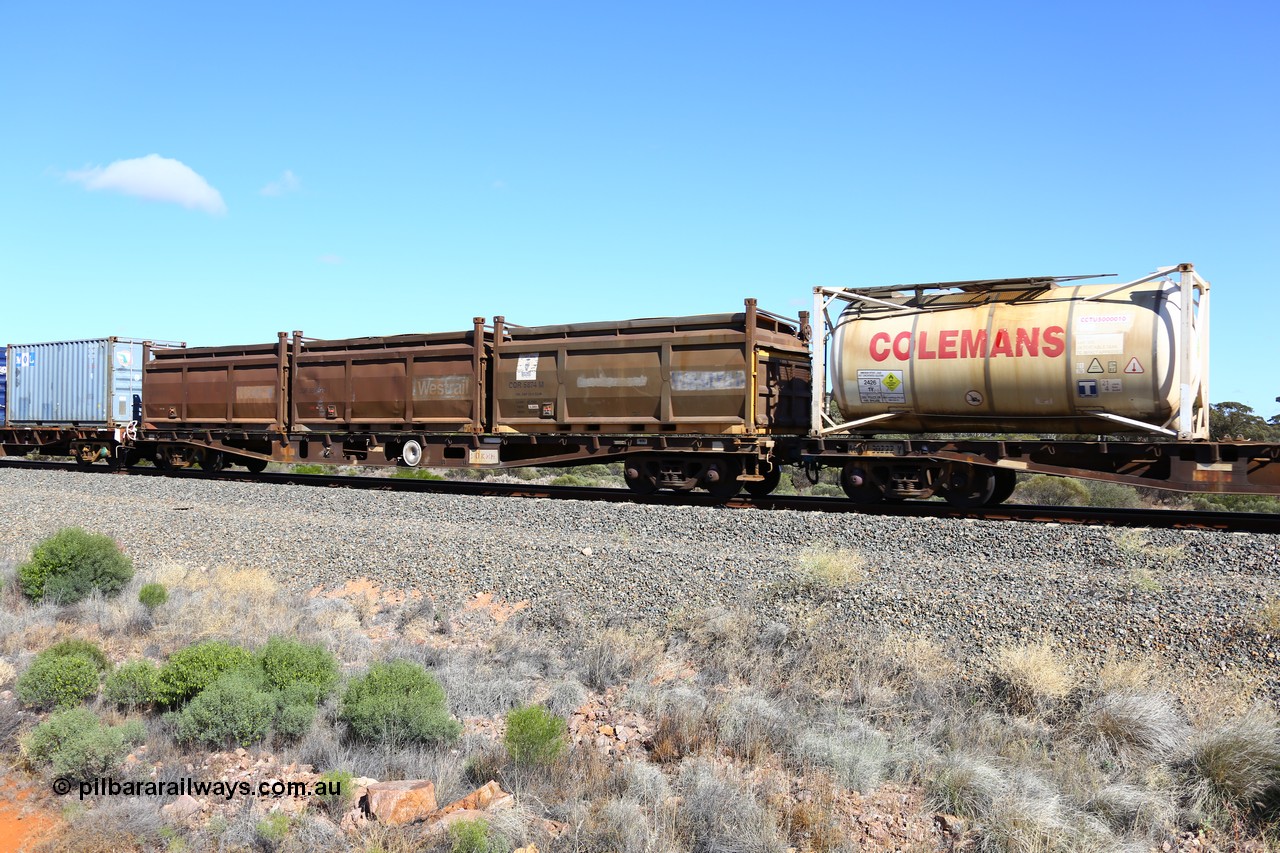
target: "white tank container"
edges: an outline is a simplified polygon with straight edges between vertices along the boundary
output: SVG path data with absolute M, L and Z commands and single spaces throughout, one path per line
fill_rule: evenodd
M 1095 417 L 1104 412 L 1160 427 L 1178 413 L 1178 354 L 1182 346 L 1192 347 L 1192 363 L 1198 365 L 1198 333 L 1181 342 L 1181 297 L 1178 285 L 1167 281 L 1141 283 L 1097 299 L 1086 298 L 1115 288 L 1111 285 L 1059 287 L 1045 290 L 1004 290 L 889 299 L 900 308 L 855 302 L 840 315 L 832 339 L 832 389 L 842 415 L 849 421 L 890 412 L 896 415 L 873 424 L 876 432 L 936 432 L 1113 433 L 1127 431 L 1124 426 Z

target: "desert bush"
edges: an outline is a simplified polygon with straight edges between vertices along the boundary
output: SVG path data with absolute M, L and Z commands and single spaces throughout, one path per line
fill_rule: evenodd
M 1215 729 L 1201 732 L 1192 739 L 1188 755 L 1181 765 L 1190 785 L 1191 800 L 1200 808 L 1228 807 L 1248 810 L 1267 793 L 1274 794 L 1280 783 L 1280 727 L 1272 715 L 1256 710 Z
M 768 751 L 785 749 L 792 739 L 795 719 L 793 712 L 755 690 L 747 689 L 735 694 L 717 710 L 716 717 L 719 740 L 734 754 L 746 760 L 755 760 Z
M 623 683 L 633 677 L 641 668 L 650 663 L 657 653 L 656 644 L 651 637 L 637 635 L 620 628 L 608 628 L 585 646 L 580 662 L 580 670 L 583 680 L 588 686 L 600 690 Z
M 1089 500 L 1089 490 L 1078 480 L 1048 475 L 1038 474 L 1018 483 L 1011 498 L 1011 502 L 1047 506 L 1084 506 Z
M 86 709 L 72 709 L 53 714 L 47 720 L 36 727 L 25 743 L 26 752 L 31 761 L 51 763 L 54 776 L 84 780 L 103 775 L 114 769 L 127 752 L 129 747 L 145 741 L 145 730 L 141 723 L 136 721 L 118 726 L 105 726 L 93 713 Z
M 556 761 L 567 749 L 567 726 L 564 720 L 539 705 L 530 705 L 511 711 L 507 716 L 504 743 L 513 760 L 520 765 L 546 766 Z
M 355 791 L 352 783 L 354 778 L 350 771 L 335 769 L 323 773 L 317 781 L 317 785 L 324 784 L 324 793 L 317 795 L 328 814 L 336 821 L 340 820 L 342 816 L 353 804 Z
M 373 664 L 364 676 L 354 679 L 343 696 L 342 717 L 360 738 L 397 743 L 415 741 L 433 743 L 453 741 L 461 731 L 461 725 L 449 716 L 443 690 L 433 676 L 420 666 L 404 661 Z
M 147 583 L 140 588 L 138 596 L 139 602 L 150 611 L 163 604 L 168 600 L 168 593 L 165 587 L 159 583 Z
M 1007 645 L 999 648 L 994 655 L 991 670 L 992 682 L 996 693 L 1016 712 L 1025 714 L 1045 709 L 1067 696 L 1074 685 L 1069 669 L 1056 651 L 1045 641 L 1033 644 Z
M 493 849 L 490 840 L 490 830 L 489 823 L 483 818 L 477 818 L 470 820 L 459 820 L 449 825 L 447 832 L 451 845 L 451 853 L 488 853 Z
M 107 676 L 104 692 L 108 700 L 123 708 L 133 709 L 156 701 L 159 670 L 154 663 L 144 658 L 123 664 Z
M 1082 482 L 1088 494 L 1087 505 L 1102 508 L 1132 508 L 1141 506 L 1142 502 L 1138 492 L 1134 487 L 1106 481 L 1089 480 Z
M 711 740 L 707 703 L 701 694 L 687 687 L 677 687 L 660 694 L 654 701 L 652 711 L 656 718 L 653 755 L 658 762 L 674 762 L 709 745 Z
M 255 824 L 254 833 L 260 846 L 273 851 L 288 835 L 291 822 L 288 813 L 276 811 L 266 815 Z
M 58 642 L 41 652 L 39 656 L 51 658 L 79 656 L 91 662 L 99 673 L 106 673 L 111 667 L 111 662 L 102 650 L 95 644 L 86 640 L 73 638 Z
M 1083 712 L 1082 723 L 1093 739 L 1127 767 L 1164 759 L 1184 741 L 1186 728 L 1169 697 L 1153 693 L 1116 692 L 1104 694 L 1096 699 Z
M 318 464 L 294 464 L 290 473 L 302 475 L 316 475 L 332 473 L 335 470 L 329 466 Z
M 339 673 L 336 658 L 320 644 L 309 644 L 280 637 L 272 637 L 257 655 L 269 686 L 280 689 L 290 686 L 305 690 L 313 704 L 328 696 L 338 681 Z
M 238 670 L 224 673 L 194 697 L 174 716 L 176 733 L 180 741 L 200 742 L 215 746 L 239 745 L 247 746 L 262 739 L 268 731 L 276 712 L 276 698 L 267 691 L 257 674 L 248 670 Z
M 110 537 L 90 533 L 80 528 L 63 529 L 36 545 L 29 560 L 18 567 L 18 576 L 23 593 L 34 601 L 48 600 L 64 604 L 78 602 L 96 588 L 107 595 L 116 595 L 133 576 L 132 562 Z
M 863 792 L 874 790 L 883 779 L 889 755 L 889 743 L 885 736 L 857 720 L 842 721 L 828 730 L 809 730 L 799 736 L 793 752 L 800 760 L 814 763 L 829 769 L 841 785 Z
M 251 667 L 253 663 L 252 654 L 241 647 L 220 641 L 205 641 L 180 649 L 172 654 L 160 670 L 157 683 L 157 699 L 167 705 L 177 705 L 193 697 L 224 674 L 230 672 Z
M 745 853 L 781 853 L 785 848 L 773 820 L 744 785 L 710 763 L 702 760 L 690 760 L 682 766 L 678 784 L 683 800 L 678 819 L 690 842 L 689 849 L 698 853 L 716 853 L 729 850 Z
M 547 706 L 553 713 L 566 717 L 579 709 L 586 700 L 587 694 L 585 687 L 575 679 L 571 677 L 556 682 L 551 686 L 547 700 Z M 4 683 L 1 678 L 0 683 Z
M 95 694 L 99 685 L 99 671 L 90 660 L 80 655 L 64 656 L 48 656 L 43 654 L 38 656 L 25 673 L 17 679 L 15 689 L 16 695 L 24 705 L 44 709 L 74 707 Z

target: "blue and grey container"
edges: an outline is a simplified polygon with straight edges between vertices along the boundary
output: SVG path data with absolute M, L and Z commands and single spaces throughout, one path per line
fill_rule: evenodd
M 7 379 L 7 349 L 0 349 L 0 426 L 6 422 L 6 401 Z
M 97 339 L 7 346 L 7 385 L 8 423 L 15 425 L 120 425 L 141 419 L 142 363 L 143 339 L 109 337 Z M 157 346 L 184 346 L 167 342 L 156 342 Z

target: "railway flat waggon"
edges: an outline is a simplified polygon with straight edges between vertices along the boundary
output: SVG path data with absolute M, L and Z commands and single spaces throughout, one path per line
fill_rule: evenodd
M 1280 444 L 1210 440 L 1208 426 L 1209 284 L 1187 263 L 1119 284 L 1076 283 L 1088 277 L 1041 277 L 851 288 L 815 288 L 813 310 L 791 319 L 760 309 L 752 298 L 734 313 L 525 327 L 499 317 L 453 332 L 326 340 L 281 331 L 271 343 L 191 348 L 118 338 L 90 342 L 98 355 L 62 372 L 40 400 L 73 399 L 89 383 L 102 404 L 87 421 L 64 417 L 27 418 L 39 408 L 25 372 L 15 395 L 13 347 L 9 349 L 8 422 L 0 433 L 4 453 L 65 453 L 82 461 L 129 465 L 145 459 L 167 468 L 242 466 L 258 472 L 273 462 L 484 468 L 619 462 L 632 492 L 705 489 L 717 497 L 771 492 L 787 466 L 800 467 L 816 480 L 822 468 L 835 467 L 847 497 L 861 503 L 941 497 L 958 506 L 999 503 L 1011 494 L 1019 473 L 1044 473 L 1195 492 L 1280 494 Z

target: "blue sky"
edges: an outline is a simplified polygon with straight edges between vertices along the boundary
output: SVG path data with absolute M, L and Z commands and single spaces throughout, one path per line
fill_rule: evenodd
M 814 285 L 856 286 L 997 276 L 1114 272 L 1131 279 L 1160 266 L 1190 260 L 1213 284 L 1213 398 L 1246 402 L 1267 416 L 1279 411 L 1276 248 L 1280 248 L 1278 5 L 1264 2 L 1000 3 L 418 3 L 396 4 L 229 3 L 184 10 L 181 4 L 9 4 L 0 27 L 0 280 L 8 297 L 0 311 L 0 337 L 16 342 L 121 334 L 209 343 L 271 341 L 280 329 L 331 337 L 469 328 L 472 316 L 501 314 L 523 324 L 737 310 L 746 295 L 783 314 L 800 310 Z

